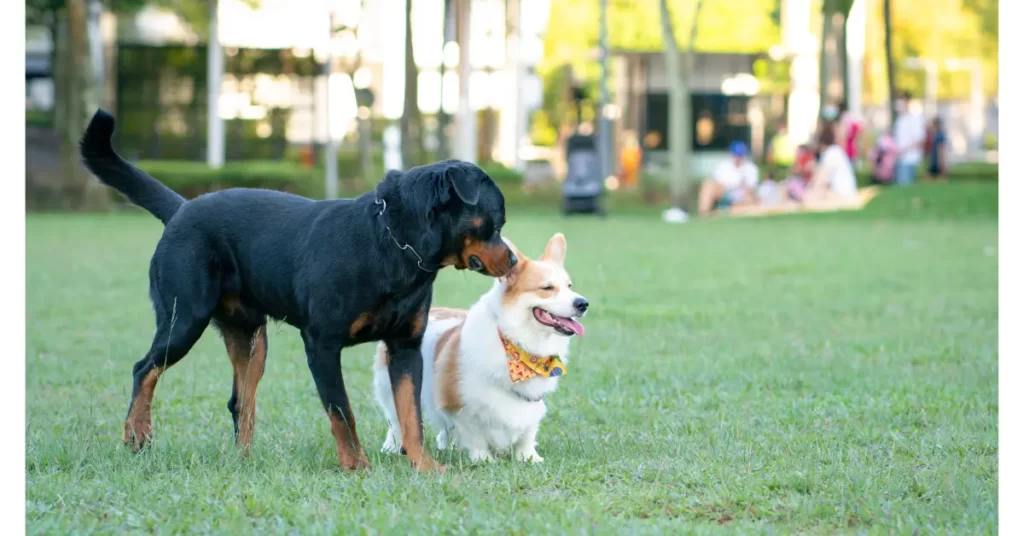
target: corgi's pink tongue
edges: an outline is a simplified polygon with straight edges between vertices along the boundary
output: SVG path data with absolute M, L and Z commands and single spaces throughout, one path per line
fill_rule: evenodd
M 559 326 L 571 331 L 577 336 L 583 336 L 585 331 L 583 325 L 574 319 L 570 318 L 560 317 L 552 315 L 552 316 Z

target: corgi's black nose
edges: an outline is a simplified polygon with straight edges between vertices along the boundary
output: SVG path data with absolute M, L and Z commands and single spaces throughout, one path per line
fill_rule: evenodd
M 586 313 L 589 307 L 589 303 L 584 297 L 579 297 L 574 300 L 573 305 L 576 310 L 580 315 Z

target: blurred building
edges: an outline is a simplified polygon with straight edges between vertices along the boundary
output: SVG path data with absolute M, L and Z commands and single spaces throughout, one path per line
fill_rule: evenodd
M 760 86 L 753 74 L 753 64 L 759 55 L 724 53 L 694 53 L 693 76 L 690 80 L 692 112 L 693 159 L 689 164 L 695 176 L 706 175 L 727 151 L 732 140 L 742 140 L 759 152 L 763 146 L 763 112 L 756 98 L 760 93 Z M 668 166 L 668 116 L 669 84 L 663 52 L 620 51 L 613 51 L 613 90 L 618 118 L 615 124 L 615 138 L 620 141 L 625 131 L 636 132 L 645 151 L 645 165 L 659 167 Z
M 261 139 L 275 138 L 289 145 L 316 144 L 324 142 L 329 130 L 336 140 L 353 131 L 358 110 L 352 86 L 369 88 L 374 97 L 369 113 L 379 122 L 396 121 L 403 113 L 405 79 L 404 0 L 262 0 L 256 8 L 240 0 L 220 0 L 218 31 L 226 62 L 218 104 L 220 117 L 226 122 L 227 159 L 267 156 L 238 148 L 243 134 L 252 133 L 258 146 Z M 456 15 L 469 12 L 469 109 L 474 112 L 487 111 L 497 120 L 479 127 L 492 129 L 482 153 L 515 166 L 521 144 L 526 138 L 528 113 L 541 102 L 541 83 L 533 68 L 544 54 L 541 36 L 546 29 L 550 0 L 418 0 L 413 3 L 413 44 L 418 71 L 418 108 L 428 119 L 427 145 L 438 145 L 437 132 L 429 132 L 439 111 L 455 116 L 460 112 L 460 52 L 453 41 L 457 32 Z M 137 130 L 122 138 L 133 140 L 129 157 L 201 159 L 205 150 L 206 70 L 206 42 L 171 11 L 149 7 L 130 17 L 120 17 L 106 39 L 106 105 L 117 111 L 122 127 Z M 28 106 L 49 110 L 53 103 L 49 40 L 45 33 L 35 32 L 37 38 L 27 41 L 26 69 Z M 357 32 L 343 31 L 330 38 L 331 11 L 337 25 L 359 27 Z M 333 57 L 330 81 L 322 74 L 322 63 L 330 52 Z M 451 16 L 445 20 L 446 2 Z

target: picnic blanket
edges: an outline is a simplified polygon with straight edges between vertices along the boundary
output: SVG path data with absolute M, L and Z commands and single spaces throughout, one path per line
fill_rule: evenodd
M 804 204 L 793 202 L 789 202 L 766 206 L 756 205 L 736 206 L 718 211 L 719 214 L 724 216 L 745 217 L 766 216 L 784 214 L 833 212 L 842 211 L 853 211 L 863 209 L 879 192 L 878 186 L 875 185 L 859 189 L 856 197 L 850 200 L 834 201 L 828 201 L 811 204 Z

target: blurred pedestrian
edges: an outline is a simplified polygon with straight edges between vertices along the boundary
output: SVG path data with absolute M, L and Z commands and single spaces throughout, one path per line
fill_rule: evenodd
M 625 141 L 620 152 L 621 174 L 622 185 L 626 188 L 632 188 L 637 185 L 643 156 L 642 149 L 635 133 L 631 131 L 624 134 Z
M 893 137 L 899 154 L 896 165 L 895 174 L 895 184 L 903 186 L 910 185 L 915 181 L 917 172 L 922 160 L 926 136 L 925 120 L 920 112 L 910 108 L 911 95 L 905 91 L 896 102 L 898 115 L 893 126 Z
M 871 184 L 889 185 L 893 183 L 894 179 L 896 164 L 899 154 L 895 141 L 892 135 L 887 131 L 880 134 L 875 146 L 871 151 L 869 156 L 871 163 Z
M 926 146 L 926 152 L 928 156 L 928 175 L 931 180 L 940 180 L 945 179 L 947 167 L 948 139 L 942 119 L 938 115 L 929 123 Z
M 840 145 L 845 151 L 850 161 L 856 165 L 860 156 L 860 140 L 864 125 L 862 118 L 850 111 L 848 107 L 847 102 L 844 100 L 839 103 L 839 113 L 837 133 L 837 140 Z

